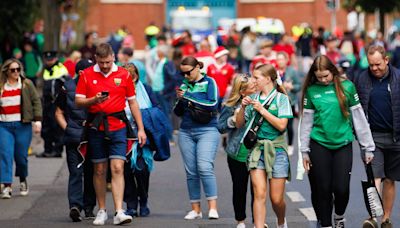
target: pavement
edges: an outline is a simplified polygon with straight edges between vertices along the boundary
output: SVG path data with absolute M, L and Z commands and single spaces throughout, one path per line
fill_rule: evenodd
M 231 228 L 236 226 L 231 198 L 232 198 L 232 183 L 226 160 L 226 156 L 221 147 L 216 156 L 215 166 L 218 188 L 218 209 L 220 220 L 207 220 L 207 203 L 203 196 L 202 205 L 203 219 L 191 221 L 186 221 L 182 218 L 190 209 L 186 184 L 186 179 L 180 152 L 176 146 L 171 146 L 171 159 L 163 162 L 155 162 L 155 170 L 151 173 L 149 199 L 150 216 L 135 218 L 129 226 L 148 228 Z M 29 174 L 28 181 L 30 189 L 29 195 L 25 197 L 19 195 L 18 179 L 15 179 L 13 197 L 9 200 L 0 200 L 0 228 L 14 227 L 18 228 L 25 227 L 85 227 L 92 226 L 92 220 L 85 220 L 79 223 L 72 223 L 68 215 L 69 214 L 67 195 L 68 171 L 65 158 L 43 158 L 39 159 L 34 156 L 29 156 Z M 315 228 L 316 218 L 311 204 L 309 183 L 306 176 L 304 181 L 293 180 L 286 184 L 286 211 L 288 227 L 299 228 Z M 345 215 L 346 219 L 346 227 L 361 227 L 362 222 L 367 216 L 362 194 L 360 180 L 365 178 L 365 173 L 359 155 L 358 147 L 355 142 L 354 147 L 350 201 Z M 111 193 L 107 193 L 107 208 L 109 219 L 105 227 L 112 227 L 113 205 Z M 268 199 L 266 221 L 270 227 L 276 227 L 275 216 Z M 395 228 L 400 222 L 400 205 L 396 200 L 392 220 Z M 43 149 L 41 140 L 36 136 L 32 143 L 33 152 L 41 152 Z M 246 227 L 253 227 L 251 221 L 250 194 L 248 195 Z M 295 175 L 297 157 L 295 153 L 291 158 L 292 175 Z M 397 187 L 397 195 L 400 196 L 400 191 Z

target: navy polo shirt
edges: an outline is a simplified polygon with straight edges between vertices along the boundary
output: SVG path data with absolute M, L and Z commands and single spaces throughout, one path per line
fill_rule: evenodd
M 390 79 L 389 75 L 389 71 L 383 78 L 379 79 L 371 75 L 372 89 L 370 96 L 368 112 L 368 116 L 371 130 L 379 132 L 393 132 L 393 117 L 390 87 L 389 83 Z

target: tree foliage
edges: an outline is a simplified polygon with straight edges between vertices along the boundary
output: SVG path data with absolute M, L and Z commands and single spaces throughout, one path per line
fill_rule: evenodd
M 400 1 L 398 0 L 383 0 L 385 1 L 377 0 L 355 0 L 354 3 L 357 7 L 357 5 L 361 6 L 362 10 L 366 12 L 371 13 L 375 11 L 377 8 L 382 13 L 389 13 L 400 9 Z
M 39 14 L 39 4 L 38 0 L 17 0 L 19 1 L 11 0 L 0 0 L 0 42 L 7 40 L 13 45 L 20 43 L 23 38 L 23 34 L 28 31 L 31 31 L 36 18 L 38 18 Z

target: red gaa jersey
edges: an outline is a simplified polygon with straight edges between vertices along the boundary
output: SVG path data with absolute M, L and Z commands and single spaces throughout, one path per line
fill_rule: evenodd
M 207 75 L 213 78 L 216 82 L 219 92 L 220 99 L 221 97 L 222 99 L 225 95 L 227 88 L 231 81 L 233 77 L 234 73 L 234 68 L 231 64 L 227 63 L 221 67 L 220 65 L 219 68 L 216 64 L 212 64 L 208 67 L 207 71 Z
M 109 91 L 109 99 L 108 99 L 102 103 L 91 105 L 88 109 L 89 113 L 96 114 L 94 113 L 103 112 L 107 114 L 123 111 L 125 107 L 126 100 L 135 99 L 135 90 L 133 80 L 130 74 L 126 70 L 121 67 L 119 67 L 114 64 L 110 72 L 106 76 L 101 72 L 97 64 L 92 67 L 86 69 L 81 73 L 76 90 L 76 97 L 90 98 L 96 96 L 97 93 L 104 91 Z M 112 131 L 118 130 L 125 127 L 124 122 L 114 117 L 108 116 L 109 130 Z M 104 130 L 104 126 L 100 126 L 100 130 Z

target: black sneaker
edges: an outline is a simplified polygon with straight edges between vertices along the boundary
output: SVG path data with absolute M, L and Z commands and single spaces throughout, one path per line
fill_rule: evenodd
M 335 218 L 334 221 L 334 228 L 345 228 L 345 219 L 343 218 Z
M 85 219 L 94 219 L 96 217 L 93 212 L 93 208 L 88 208 L 86 209 L 85 210 Z
M 20 183 L 20 195 L 23 196 L 27 196 L 29 192 L 29 190 L 28 185 L 26 180 Z
M 382 221 L 381 226 L 381 228 L 392 228 L 393 226 L 391 221 L 388 217 L 386 220 Z
M 368 218 L 370 219 L 366 219 L 363 223 L 363 224 L 362 228 L 379 228 L 378 223 L 372 218 Z
M 54 152 L 48 153 L 44 152 L 40 154 L 36 154 L 36 157 L 39 158 L 61 158 L 62 156 L 62 154 L 60 153 Z
M 72 207 L 70 210 L 70 211 L 69 215 L 73 222 L 81 222 L 82 220 L 82 218 L 80 214 L 80 210 L 76 207 Z

